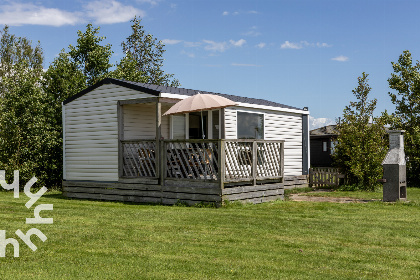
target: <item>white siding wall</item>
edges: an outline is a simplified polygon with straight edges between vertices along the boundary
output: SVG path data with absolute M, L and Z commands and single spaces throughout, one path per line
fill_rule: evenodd
M 137 139 L 155 139 L 156 135 L 156 103 L 148 103 L 146 104 L 133 104 L 123 105 L 124 131 L 124 140 Z M 161 131 L 162 137 L 169 140 L 169 116 L 162 116 Z M 162 112 L 166 111 L 172 106 L 167 104 L 162 104 Z
M 225 138 L 228 139 L 237 139 L 237 115 L 236 111 L 237 107 L 229 107 L 224 109 L 225 111 L 224 118 L 225 116 Z
M 129 99 L 153 97 L 152 95 L 143 93 L 115 85 L 104 85 L 80 97 L 64 106 L 65 112 L 65 160 L 66 170 L 65 179 L 70 180 L 118 181 L 118 132 L 117 109 L 117 101 Z
M 253 113 L 264 113 L 264 140 L 285 140 L 285 157 L 284 161 L 285 167 L 285 176 L 293 176 L 302 175 L 302 115 L 297 113 L 280 112 L 276 111 L 260 109 L 254 109 L 239 107 L 230 107 L 225 109 L 225 131 L 226 139 L 237 139 L 237 110 Z
M 115 85 L 109 84 L 100 87 L 80 97 L 64 106 L 65 126 L 65 172 L 64 177 L 68 180 L 118 181 L 118 134 L 117 101 L 130 99 L 155 97 L 151 95 Z M 297 113 L 278 112 L 273 110 L 255 109 L 240 107 L 225 108 L 225 133 L 226 139 L 237 139 L 236 110 L 259 113 L 264 113 L 265 135 L 265 140 L 285 140 L 285 176 L 302 175 L 302 119 L 301 114 Z M 125 124 L 124 139 L 155 139 L 155 113 L 154 105 L 138 104 L 136 105 L 124 105 L 123 112 Z M 162 117 L 162 135 L 165 139 L 169 139 L 169 117 Z M 171 105 L 162 104 L 162 112 L 166 111 Z M 150 126 L 141 126 L 137 124 L 144 124 L 146 119 Z

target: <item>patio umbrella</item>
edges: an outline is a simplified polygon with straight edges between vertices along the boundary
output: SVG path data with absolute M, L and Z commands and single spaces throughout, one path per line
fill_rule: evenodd
M 166 112 L 162 115 L 182 114 L 183 113 L 196 112 L 201 111 L 201 122 L 203 122 L 202 114 L 202 111 L 217 109 L 236 105 L 236 103 L 232 101 L 227 98 L 217 95 L 209 94 L 201 94 L 199 93 L 197 94 L 182 100 L 178 102 L 174 105 Z M 202 131 L 203 138 L 204 140 L 204 131 Z M 202 130 L 204 130 L 203 127 L 203 123 L 202 124 Z

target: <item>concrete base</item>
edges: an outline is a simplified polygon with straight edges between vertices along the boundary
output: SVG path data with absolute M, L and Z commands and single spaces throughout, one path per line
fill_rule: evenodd
M 386 179 L 386 183 L 383 186 L 383 201 L 388 202 L 395 202 L 401 200 L 406 200 L 407 196 L 406 187 L 406 165 L 390 164 L 383 164 L 384 172 L 384 179 Z

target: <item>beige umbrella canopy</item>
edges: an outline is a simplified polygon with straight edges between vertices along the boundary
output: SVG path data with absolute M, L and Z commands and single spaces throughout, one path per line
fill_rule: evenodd
M 199 93 L 195 95 L 182 100 L 178 102 L 174 105 L 166 112 L 162 115 L 168 115 L 186 113 L 193 112 L 210 110 L 214 109 L 223 108 L 236 105 L 236 103 L 224 97 L 216 95 L 210 94 L 201 94 Z
M 236 103 L 224 97 L 216 95 L 210 94 L 201 94 L 199 93 L 195 95 L 182 100 L 178 102 L 174 105 L 166 112 L 162 115 L 166 115 L 179 114 L 193 112 L 201 111 L 202 114 L 202 111 L 223 108 L 236 105 Z M 204 130 L 203 119 L 201 114 L 201 122 L 203 140 L 205 137 Z

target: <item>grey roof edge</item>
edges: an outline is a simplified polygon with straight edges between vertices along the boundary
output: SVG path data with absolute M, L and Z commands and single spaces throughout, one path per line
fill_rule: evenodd
M 338 135 L 338 133 L 336 129 L 337 125 L 335 124 L 331 125 L 329 125 L 317 128 L 310 131 L 310 135 L 311 137 L 316 136 L 334 136 Z
M 155 90 L 126 82 L 126 81 L 110 78 L 106 78 L 91 86 L 72 96 L 63 101 L 64 106 L 65 105 L 76 99 L 101 86 L 107 84 L 113 84 L 137 90 L 157 96 L 159 96 L 160 91 Z
M 99 82 L 89 87 L 73 96 L 66 99 L 63 103 L 65 105 L 93 90 L 105 84 L 113 84 L 137 90 L 157 96 L 161 93 L 169 93 L 174 94 L 191 96 L 196 94 L 199 92 L 203 94 L 212 94 L 222 96 L 227 98 L 235 102 L 246 103 L 258 105 L 268 106 L 289 109 L 295 110 L 304 111 L 304 109 L 286 105 L 279 103 L 262 99 L 243 97 L 234 95 L 218 93 L 182 88 L 173 87 L 167 86 L 162 86 L 151 84 L 141 83 L 122 80 L 110 78 L 105 78 Z

